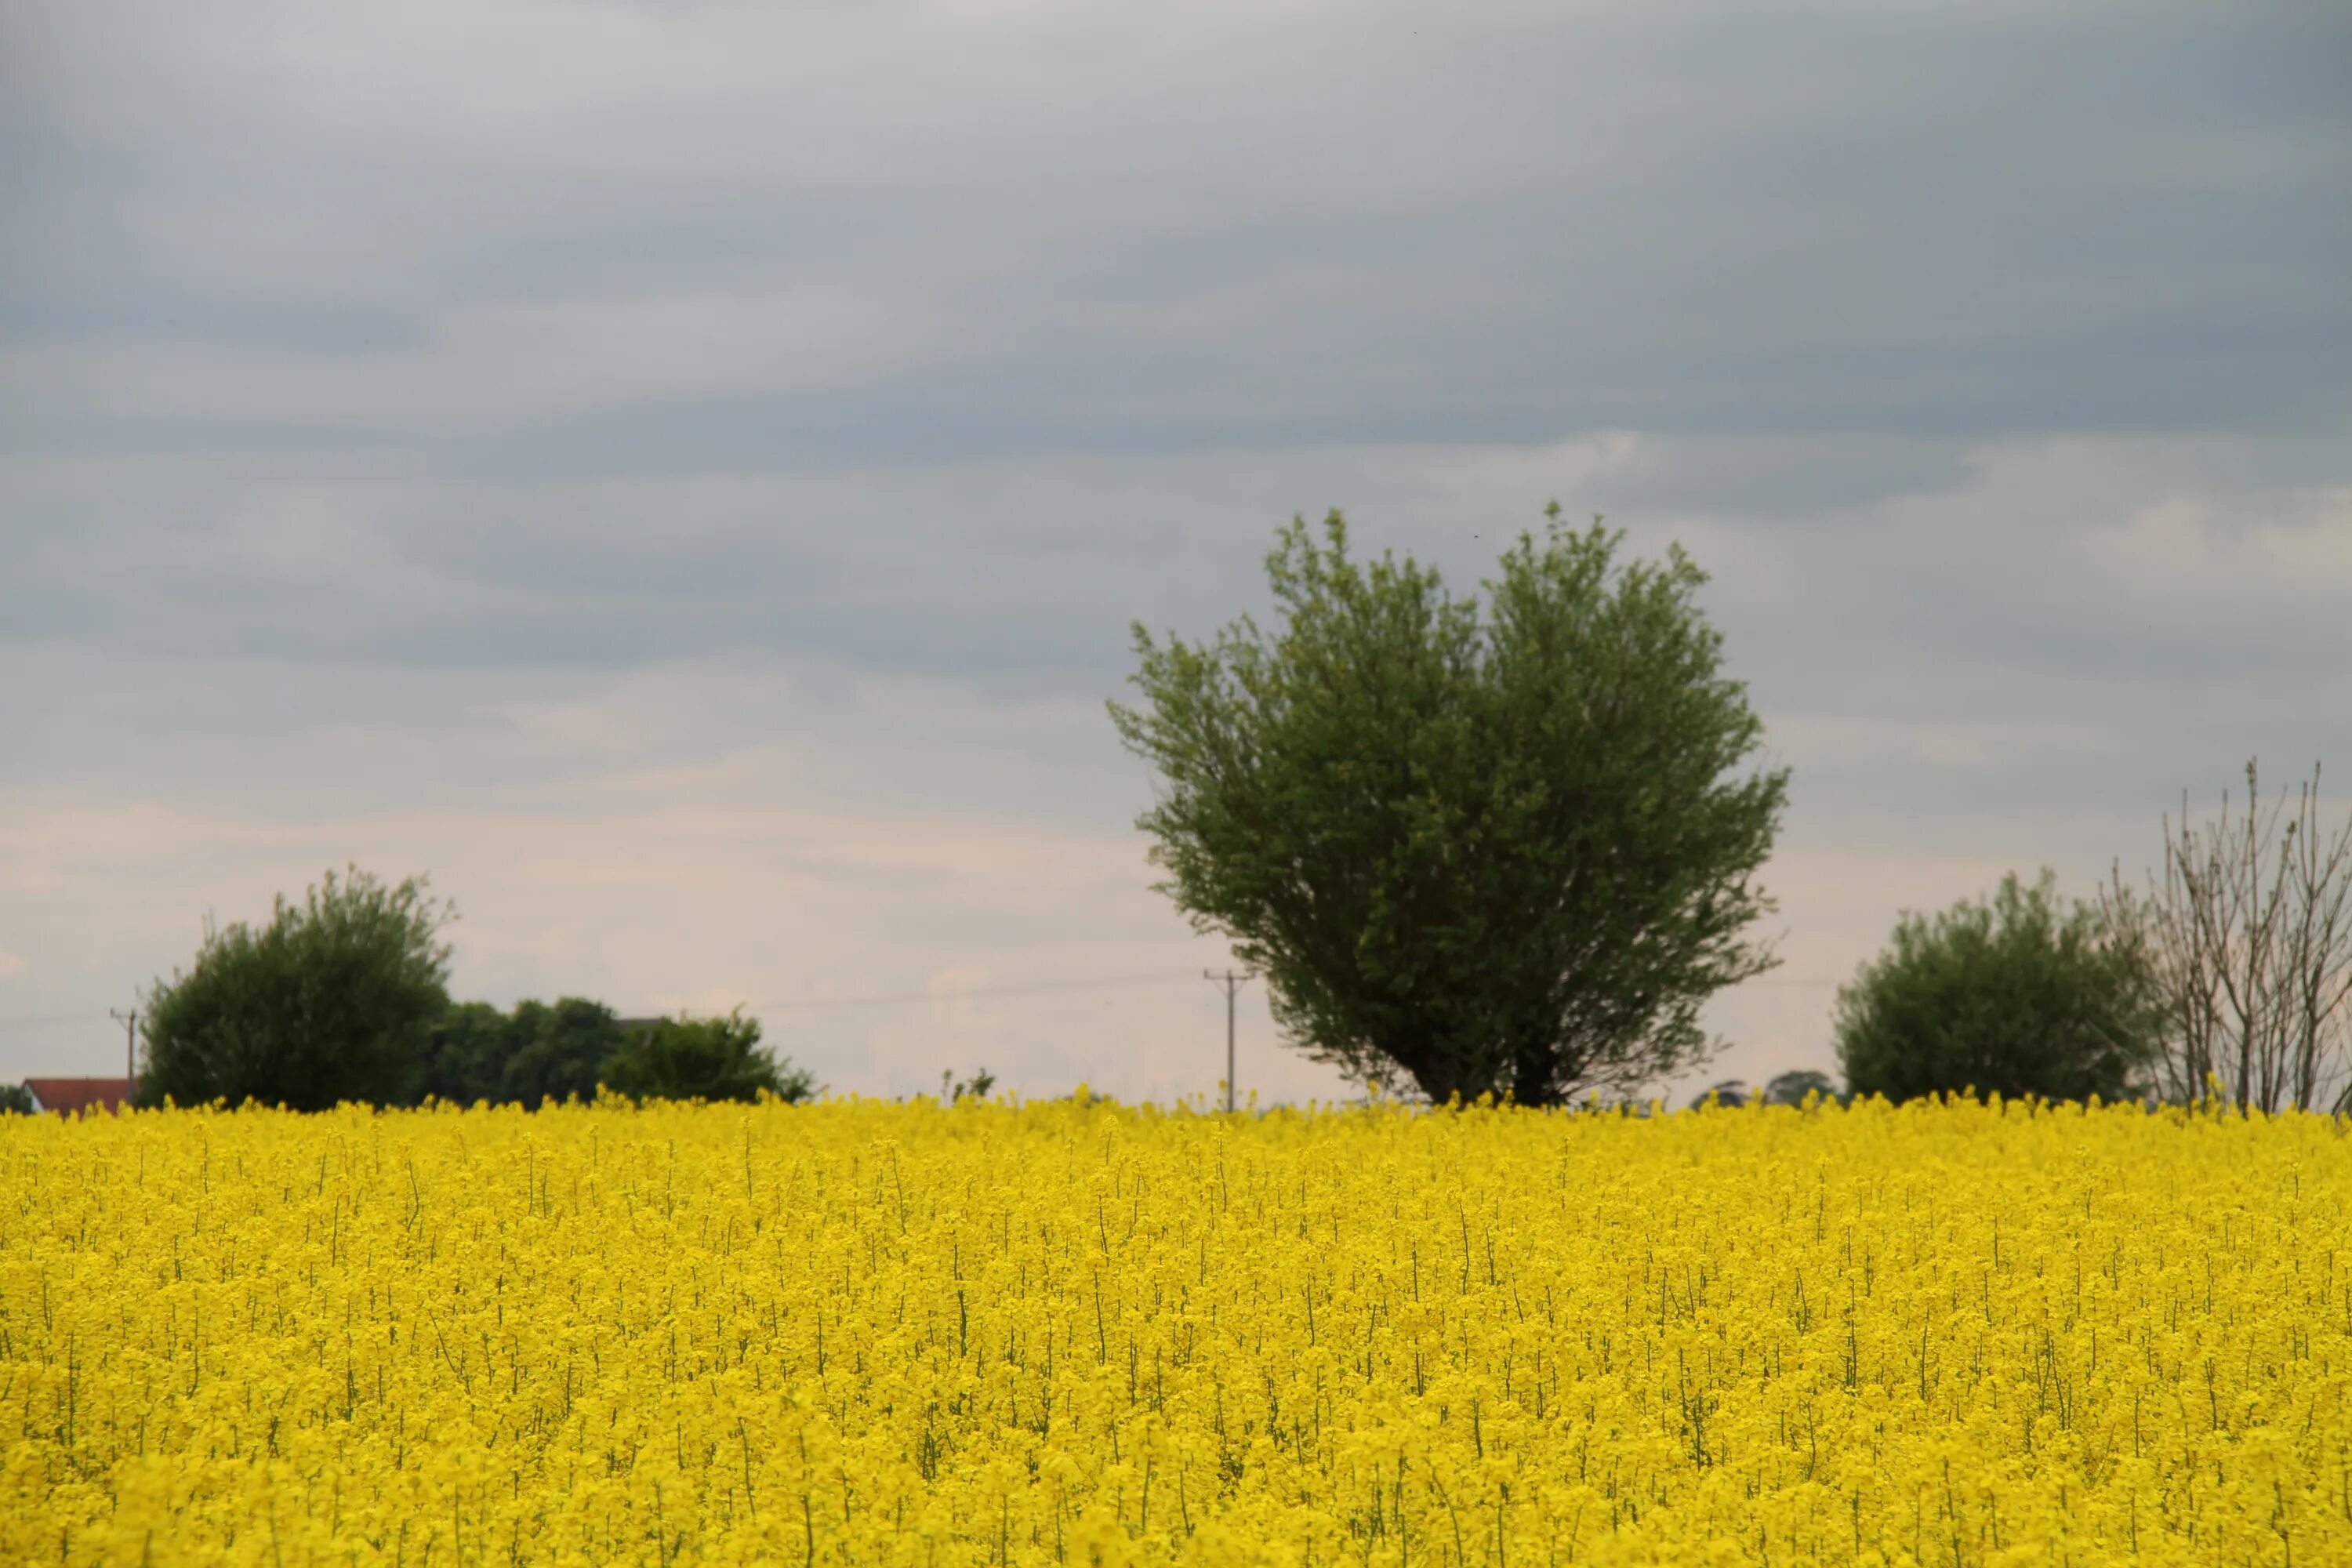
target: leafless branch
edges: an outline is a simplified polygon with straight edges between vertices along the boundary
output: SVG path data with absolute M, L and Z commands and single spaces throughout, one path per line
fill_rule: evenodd
M 2116 868 L 2101 897 L 2118 927 L 2142 944 L 2156 976 L 2164 1013 L 2166 1047 L 2155 1087 L 2165 1099 L 2181 1102 L 2202 1097 L 2216 1080 L 2233 1104 L 2263 1110 L 2352 1109 L 2352 818 L 2323 844 L 2319 768 L 2298 790 L 2291 817 L 2284 793 L 2267 814 L 2262 809 L 2256 764 L 2249 761 L 2243 827 L 2233 825 L 2227 791 L 2219 818 L 2202 830 L 2189 821 L 2185 794 L 2179 823 L 2167 815 L 2165 858 L 2160 879 L 2152 873 L 2144 901 L 2127 890 Z

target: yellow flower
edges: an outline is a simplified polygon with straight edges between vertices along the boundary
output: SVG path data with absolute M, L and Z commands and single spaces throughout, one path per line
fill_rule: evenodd
M 1476 1108 L 1218 1116 L 1078 1098 L 1027 1107 L 880 1103 L 368 1112 L 184 1111 L 0 1123 L 0 1562 L 145 1563 L 1931 1563 L 2352 1561 L 2352 1166 L 2338 1121 L 2029 1104 L 1767 1108 L 1643 1119 Z

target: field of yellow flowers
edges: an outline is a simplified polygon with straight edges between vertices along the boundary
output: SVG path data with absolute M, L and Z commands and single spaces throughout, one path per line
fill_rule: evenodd
M 1228 1117 L 1068 1100 L 1019 1106 L 845 1100 L 809 1106 L 150 1114 L 0 1121 L 0 1560 L 11 1563 L 807 1563 L 946 1565 L 1144 1563 L 2352 1563 L 2352 1145 L 2336 1120 L 2024 1106 L 1727 1107 L 1676 1116 L 1368 1110 Z

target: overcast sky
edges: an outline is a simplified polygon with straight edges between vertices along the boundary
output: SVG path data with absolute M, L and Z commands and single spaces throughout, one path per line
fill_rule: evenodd
M 2216 805 L 2254 754 L 2281 786 L 2324 760 L 2339 812 L 2352 774 L 2352 8 L 2315 4 L 1269 3 L 128 5 L 18 0 L 0 9 L 0 1076 L 120 1071 L 119 1009 L 194 952 L 205 919 L 254 920 L 332 865 L 426 874 L 456 905 L 454 991 L 495 1001 L 585 994 L 631 1014 L 749 1003 L 778 1046 L 839 1091 L 912 1093 L 983 1064 L 1024 1092 L 1206 1095 L 1223 1072 L 1223 1001 L 1198 972 L 1226 958 L 1156 894 L 1134 820 L 1152 789 L 1103 713 L 1130 668 L 1129 622 L 1199 636 L 1265 601 L 1262 558 L 1285 519 L 1344 507 L 1367 544 L 1414 553 L 1467 591 L 1550 499 L 1624 527 L 1632 554 L 1685 545 L 1792 792 L 1769 885 L 1783 967 L 1713 1005 L 1727 1050 L 1706 1079 L 1829 1065 L 1832 995 L 1906 909 L 1937 909 L 2046 863 L 2071 892 L 2159 858 L 2164 810 Z M 1282 1050 L 1254 989 L 1241 1008 L 1242 1085 L 1275 1100 L 1344 1088 Z

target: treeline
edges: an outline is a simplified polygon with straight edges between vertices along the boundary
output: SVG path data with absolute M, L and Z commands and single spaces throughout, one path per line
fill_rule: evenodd
M 1710 999 L 1780 962 L 1753 929 L 1775 906 L 1761 884 L 1790 786 L 1696 596 L 1706 577 L 1678 546 L 1655 562 L 1617 560 L 1621 533 L 1564 525 L 1555 504 L 1545 534 L 1520 533 L 1479 595 L 1457 595 L 1411 556 L 1358 557 L 1338 511 L 1318 531 L 1294 518 L 1265 561 L 1274 614 L 1244 616 L 1205 639 L 1135 630 L 1134 701 L 1108 708 L 1120 740 L 1156 772 L 1153 806 L 1138 818 L 1178 909 L 1262 977 L 1289 1046 L 1359 1081 L 1441 1102 L 1492 1097 L 1534 1107 L 1638 1100 L 1718 1052 L 1701 1018 Z M 2168 820 L 2163 872 L 2141 890 L 2116 876 L 2086 904 L 2061 899 L 2050 876 L 1896 925 L 1890 946 L 1839 994 L 1833 1032 L 1846 1093 L 1901 1100 L 1965 1092 L 2061 1100 L 2221 1097 L 2263 1111 L 2352 1110 L 2352 823 L 2332 831 L 2320 820 L 2318 774 L 2264 813 L 2249 763 L 2245 816 L 2206 828 Z M 1822 1088 L 1776 1079 L 1781 1097 Z
M 1789 769 L 1769 765 L 1763 727 L 1696 598 L 1706 577 L 1677 546 L 1660 562 L 1619 562 L 1619 533 L 1566 526 L 1553 505 L 1542 538 L 1522 532 L 1479 596 L 1458 597 L 1412 558 L 1357 559 L 1336 511 L 1318 535 L 1295 518 L 1265 562 L 1276 611 L 1193 642 L 1135 627 L 1134 703 L 1108 705 L 1119 739 L 1156 771 L 1155 805 L 1138 819 L 1179 910 L 1262 978 L 1285 1044 L 1354 1082 L 1439 1104 L 1489 1097 L 1535 1108 L 1635 1100 L 1718 1053 L 1701 1019 L 1709 1000 L 1780 963 L 1753 930 L 1775 907 L 1761 881 L 1788 798 Z M 2243 816 L 2200 827 L 2166 819 L 2162 873 L 2128 886 L 2118 870 L 2090 901 L 2061 899 L 2048 873 L 1931 915 L 1902 914 L 1888 946 L 1839 992 L 1832 1025 L 1843 1087 L 1818 1074 L 1781 1075 L 1764 1098 L 1995 1094 L 2067 1100 L 2219 1096 L 2251 1110 L 2352 1110 L 2352 826 L 2323 823 L 2318 773 L 2265 811 L 2250 762 Z M 388 888 L 354 870 L 257 927 L 209 931 L 195 966 L 150 996 L 144 1100 L 409 1103 L 425 1097 L 535 1104 L 605 1087 L 631 1095 L 713 1099 L 811 1093 L 806 1075 L 761 1052 L 752 1019 L 624 1021 L 593 1002 L 451 1006 L 443 910 L 416 879 Z
M 536 1106 L 608 1090 L 640 1099 L 698 1100 L 806 1100 L 821 1090 L 809 1073 L 761 1047 L 760 1022 L 740 1015 L 625 1019 L 604 1004 L 577 997 L 522 1002 L 508 1012 L 483 1002 L 453 1003 L 446 989 L 451 950 L 438 936 L 452 914 L 416 877 L 391 887 L 355 867 L 341 877 L 331 871 L 297 905 L 280 897 L 267 925 L 209 926 L 192 968 L 150 988 L 141 1023 L 145 1050 L 134 1099 L 142 1105 L 256 1102 L 312 1111 L 349 1101 L 400 1107 L 430 1100 Z
M 519 1103 L 531 1108 L 572 1097 L 592 1100 L 602 1088 L 637 1098 L 751 1101 L 763 1090 L 790 1101 L 811 1098 L 818 1089 L 806 1070 L 781 1064 L 760 1047 L 761 1025 L 738 1014 L 701 1018 L 622 1019 L 602 1003 L 569 996 L 549 1005 L 528 999 L 508 1013 L 481 1001 L 455 1005 L 427 1031 L 419 1096 L 457 1103 Z

